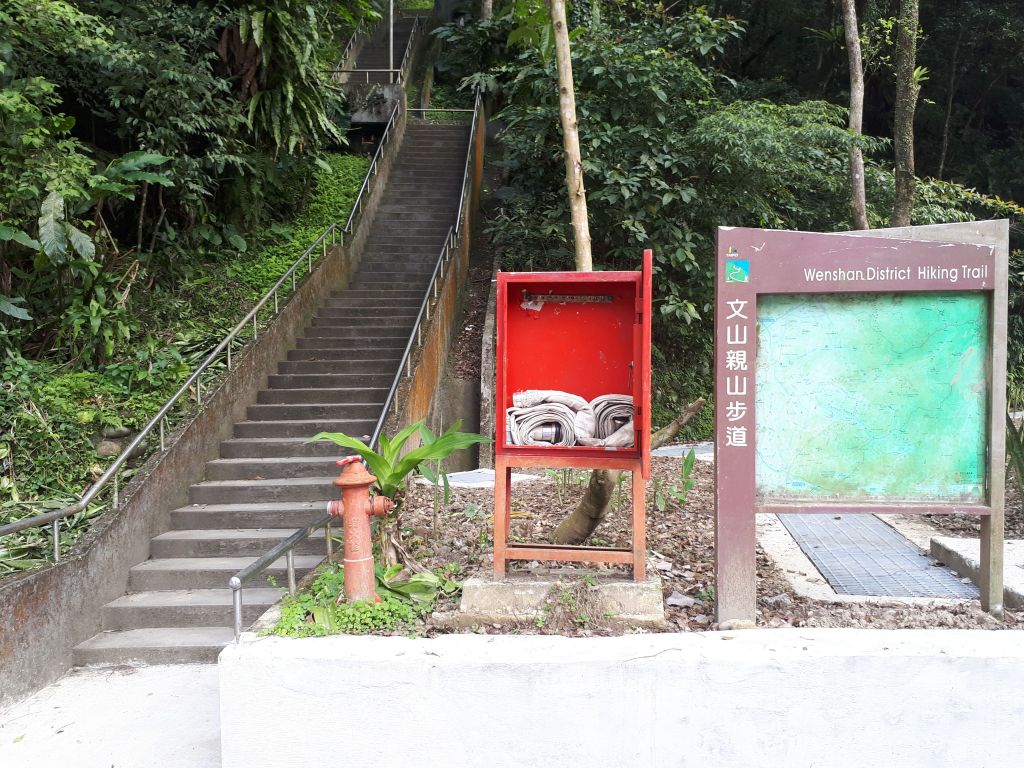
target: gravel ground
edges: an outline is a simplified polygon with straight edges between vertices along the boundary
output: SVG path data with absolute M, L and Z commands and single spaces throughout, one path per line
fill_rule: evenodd
M 647 484 L 649 568 L 663 576 L 664 596 L 672 600 L 665 611 L 673 632 L 717 629 L 713 617 L 713 466 L 699 461 L 694 468 L 695 487 L 688 493 L 683 505 L 665 491 L 679 482 L 680 459 L 653 458 L 653 479 Z M 758 626 L 771 627 L 982 628 L 1024 628 L 1024 612 L 1008 613 L 1002 622 L 981 611 L 977 602 L 950 606 L 912 606 L 895 603 L 850 604 L 813 601 L 796 595 L 770 559 L 758 550 Z M 453 488 L 450 503 L 437 509 L 438 535 L 434 538 L 433 488 L 419 484 L 410 492 L 403 515 L 407 541 L 417 560 L 430 567 L 457 564 L 457 579 L 490 574 L 493 490 Z M 581 473 L 570 477 L 548 472 L 541 480 L 513 484 L 511 537 L 515 540 L 542 541 L 575 504 L 586 482 Z M 615 546 L 629 543 L 630 484 L 624 481 L 616 508 L 589 543 Z M 514 630 L 533 633 L 550 631 L 583 635 L 615 634 L 623 630 L 601 626 L 538 628 L 529 625 Z M 608 574 L 616 566 L 568 567 L 569 572 Z M 438 610 L 456 609 L 455 600 L 448 600 Z M 655 502 L 659 489 L 668 502 L 662 505 Z M 427 624 L 427 633 L 447 631 Z M 486 627 L 480 631 L 503 631 Z

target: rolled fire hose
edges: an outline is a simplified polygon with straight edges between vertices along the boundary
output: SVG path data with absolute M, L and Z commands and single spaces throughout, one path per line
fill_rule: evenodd
M 595 447 L 627 447 L 633 445 L 632 397 L 623 395 L 606 395 L 596 398 L 592 403 L 577 395 L 555 390 L 525 390 L 513 394 L 513 407 L 507 410 L 507 442 L 513 445 L 568 446 L 579 444 Z

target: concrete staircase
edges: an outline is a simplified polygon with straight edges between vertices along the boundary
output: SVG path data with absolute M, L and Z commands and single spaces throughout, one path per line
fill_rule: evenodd
M 234 437 L 221 443 L 220 457 L 207 463 L 203 481 L 189 487 L 189 505 L 171 511 L 172 529 L 152 539 L 150 559 L 131 568 L 127 594 L 105 605 L 101 619 L 104 631 L 74 648 L 75 664 L 142 662 L 152 663 L 214 661 L 220 649 L 232 639 L 229 578 L 297 529 L 324 516 L 328 499 L 337 497 L 335 460 L 344 452 L 329 442 L 306 444 L 306 439 L 323 430 L 368 436 L 372 432 L 396 372 L 445 237 L 456 216 L 470 127 L 421 124 L 410 121 L 370 232 L 357 275 L 350 287 L 332 294 L 247 411 L 247 419 L 234 425 Z M 261 576 L 246 585 L 244 620 L 251 623 L 282 595 Z M 322 561 L 325 548 L 322 532 L 296 549 L 295 564 L 299 578 Z M 287 583 L 283 558 L 266 573 L 280 584 Z
M 386 17 L 384 22 L 377 27 L 371 37 L 357 55 L 354 70 L 383 70 L 390 69 L 389 30 Z M 400 67 L 414 24 L 415 18 L 411 16 L 394 19 L 394 70 Z M 385 84 L 391 82 L 388 72 L 371 72 L 367 74 L 351 73 L 349 82 L 355 85 L 366 84 Z

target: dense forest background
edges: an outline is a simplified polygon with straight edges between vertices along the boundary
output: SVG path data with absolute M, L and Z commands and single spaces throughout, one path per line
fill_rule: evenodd
M 656 263 L 656 420 L 667 421 L 684 403 L 710 392 L 713 230 L 720 225 L 835 231 L 851 228 L 848 147 L 859 143 L 866 156 L 867 219 L 871 227 L 889 226 L 895 193 L 893 136 L 899 1 L 857 2 L 865 75 L 864 136 L 847 130 L 850 81 L 841 0 L 743 0 L 703 3 L 604 0 L 570 5 L 575 85 L 596 268 L 634 268 L 641 248 L 654 247 Z M 1017 2 L 921 2 L 918 52 L 913 77 L 919 89 L 914 127 L 918 178 L 912 218 L 915 224 L 1004 217 L 1012 219 L 1011 400 L 1020 405 L 1024 380 L 1024 301 L 1021 290 L 1022 208 L 1012 201 L 1024 197 L 1024 91 L 1024 31 Z M 446 45 L 438 80 L 449 87 L 484 89 L 503 128 L 499 136 L 506 178 L 489 226 L 507 268 L 572 269 L 573 248 L 564 178 L 555 71 L 549 34 L 527 21 L 532 0 L 495 1 L 491 19 L 438 31 Z M 690 436 L 708 435 L 711 414 L 709 409 L 691 425 Z
M 345 217 L 365 172 L 366 159 L 347 150 L 348 115 L 344 95 L 329 76 L 351 32 L 387 7 L 378 0 L 177 0 L 6 0 L 0 4 L 0 522 L 75 498 L 110 460 L 96 451 L 104 432 L 138 427 L 324 227 Z M 868 221 L 873 228 L 889 224 L 894 195 L 893 125 L 896 96 L 897 0 L 857 2 L 866 81 L 864 136 L 848 131 L 849 75 L 840 0 L 728 0 L 708 3 L 581 0 L 569 6 L 578 108 L 596 268 L 635 268 L 641 248 L 653 247 L 657 258 L 656 421 L 669 419 L 685 403 L 710 392 L 713 235 L 719 224 L 832 231 L 851 228 L 848 150 L 855 142 L 865 150 Z M 1024 188 L 1024 26 L 1018 1 L 921 0 L 915 80 L 920 89 L 914 122 L 917 177 L 913 223 L 1004 217 L 1012 220 L 1010 395 L 1018 408 L 1024 399 L 1024 260 L 1020 254 Z M 504 179 L 488 200 L 486 228 L 507 269 L 571 268 L 573 261 L 550 29 L 536 22 L 538 0 L 440 3 L 459 19 L 438 29 L 434 101 L 454 107 L 472 103 L 472 89 L 483 89 L 498 134 L 491 160 Z M 0 567 L 15 568 L 43 544 L 26 538 L 0 553 Z M 689 436 L 708 435 L 711 408 L 691 424 Z

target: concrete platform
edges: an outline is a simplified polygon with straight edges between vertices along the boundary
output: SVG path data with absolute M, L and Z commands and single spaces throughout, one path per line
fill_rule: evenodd
M 140 667 L 96 667 L 75 671 L 27 698 L 0 711 L 0 766 L 7 768 L 25 767 L 124 768 L 220 768 L 220 724 L 217 668 L 213 664 Z
M 654 576 L 641 583 L 619 578 L 586 576 L 594 583 L 581 582 L 582 572 L 560 573 L 554 569 L 537 574 L 512 576 L 504 580 L 467 579 L 463 586 L 459 611 L 437 617 L 451 626 L 467 627 L 477 624 L 518 624 L 543 620 L 553 601 L 557 601 L 565 588 L 587 589 L 594 610 L 599 612 L 596 618 L 626 623 L 632 626 L 652 628 L 665 626 L 661 578 Z
M 1021 693 L 1024 688 L 1024 646 L 1017 632 L 939 630 L 800 629 L 648 634 L 588 638 L 460 634 L 421 640 L 399 637 L 247 638 L 226 648 L 220 656 L 223 768 L 275 768 L 323 764 L 326 733 L 345 765 L 372 766 L 382 763 L 423 768 L 521 768 L 525 766 L 700 768 L 723 766 L 863 768 L 1018 768 L 1024 750 Z M 402 712 L 402 726 L 385 734 L 365 726 L 366 713 Z
M 955 570 L 960 575 L 969 578 L 977 585 L 979 577 L 980 549 L 979 539 L 966 539 L 947 537 L 936 537 L 931 539 L 930 552 L 932 557 Z M 1024 609 L 1024 540 L 1005 540 L 1004 547 L 1004 606 L 1011 609 Z

